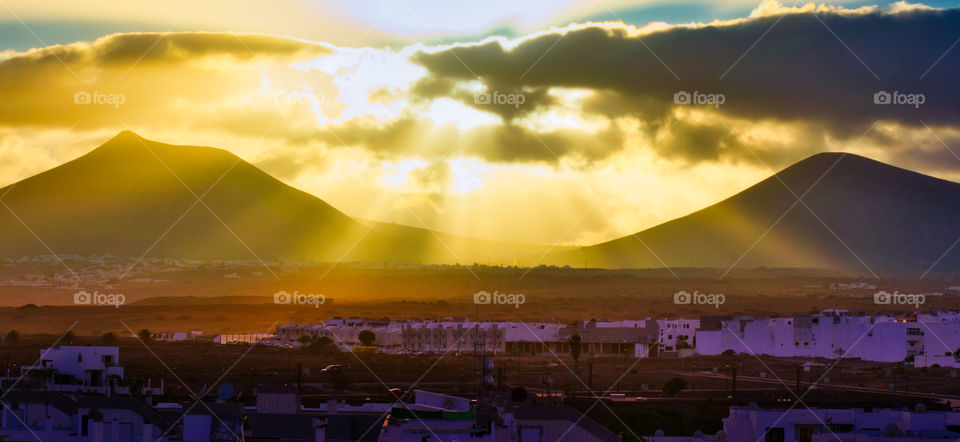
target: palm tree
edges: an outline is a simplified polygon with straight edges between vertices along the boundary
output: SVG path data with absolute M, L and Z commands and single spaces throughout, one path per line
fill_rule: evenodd
M 575 365 L 578 374 L 579 372 L 579 367 L 578 363 L 582 350 L 581 335 L 575 334 L 570 337 L 568 342 L 570 347 L 570 353 Z

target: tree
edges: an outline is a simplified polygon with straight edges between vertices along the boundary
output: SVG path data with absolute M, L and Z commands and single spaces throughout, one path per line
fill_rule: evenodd
M 145 342 L 149 342 L 151 339 L 151 335 L 150 331 L 146 329 L 143 329 L 138 332 L 138 337 L 141 341 Z
M 328 351 L 333 348 L 333 342 L 331 338 L 325 336 L 316 339 L 309 344 L 306 348 L 308 352 L 313 353 L 323 353 Z
M 376 336 L 373 331 L 368 330 L 364 330 L 359 333 L 358 338 L 365 346 L 373 346 L 376 340 Z
M 110 345 L 115 344 L 117 341 L 117 337 L 115 333 L 111 332 L 107 332 L 102 335 L 101 338 L 102 343 Z
M 61 339 L 61 341 L 68 343 L 72 343 L 74 336 L 73 332 L 72 331 L 68 331 L 66 332 L 65 332 Z
M 302 346 L 306 346 L 313 342 L 314 340 L 312 337 L 304 335 L 297 338 L 297 342 L 299 342 Z
M 11 330 L 6 334 L 5 341 L 12 344 L 17 342 L 19 339 L 19 333 L 15 330 Z
M 664 384 L 663 389 L 664 394 L 671 397 L 674 396 L 681 391 L 686 388 L 688 384 L 685 380 L 678 377 L 669 380 Z
M 579 367 L 578 363 L 582 350 L 581 335 L 575 334 L 570 337 L 568 342 L 570 347 L 570 353 L 573 360 L 578 373 L 579 373 Z

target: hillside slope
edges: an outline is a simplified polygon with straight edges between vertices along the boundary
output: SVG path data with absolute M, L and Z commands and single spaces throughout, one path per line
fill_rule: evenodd
M 410 227 L 358 222 L 316 197 L 285 184 L 227 151 L 208 147 L 168 145 L 144 139 L 127 130 L 80 158 L 1 189 L 5 202 L 17 216 L 0 209 L 0 230 L 3 234 L 0 257 L 49 254 L 43 242 L 58 254 L 138 256 L 210 259 L 308 259 L 320 261 L 420 262 L 425 263 L 488 262 L 507 263 L 543 252 L 546 246 L 477 240 Z
M 727 268 L 736 264 L 740 268 L 773 267 L 803 267 L 851 269 L 866 275 L 883 270 L 925 270 L 931 267 L 960 236 L 960 184 L 931 177 L 851 154 L 821 153 L 803 160 L 723 201 L 685 216 L 623 238 L 567 252 L 552 254 L 546 261 L 582 265 L 585 258 L 591 267 L 706 267 Z M 937 264 L 936 271 L 955 270 L 960 263 L 960 247 L 956 247 Z M 796 196 L 803 196 L 803 203 L 796 203 Z

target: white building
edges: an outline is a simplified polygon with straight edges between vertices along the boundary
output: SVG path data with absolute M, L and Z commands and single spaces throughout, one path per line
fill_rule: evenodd
M 678 352 L 684 349 L 693 349 L 695 346 L 696 336 L 696 332 L 700 327 L 700 319 L 680 319 L 660 319 L 655 321 L 659 326 L 658 349 L 659 354 L 674 352 Z
M 899 362 L 922 353 L 925 343 L 929 345 L 932 337 L 926 336 L 924 324 L 897 319 L 887 316 L 851 316 L 844 312 L 830 311 L 823 314 L 803 315 L 781 318 L 733 318 L 706 325 L 696 332 L 696 352 L 703 355 L 718 355 L 729 350 L 739 353 L 760 354 L 787 357 L 797 356 L 831 358 L 843 357 L 883 362 Z M 953 330 L 960 332 L 960 323 L 942 323 L 943 333 L 948 334 Z
M 41 350 L 40 362 L 36 365 L 21 367 L 21 374 L 31 373 L 36 376 L 41 376 L 46 380 L 47 388 L 52 390 L 67 391 L 90 392 L 103 394 L 120 393 L 128 393 L 128 389 L 119 386 L 124 376 L 124 369 L 119 362 L 119 348 L 114 346 L 62 346 L 58 348 L 50 348 Z

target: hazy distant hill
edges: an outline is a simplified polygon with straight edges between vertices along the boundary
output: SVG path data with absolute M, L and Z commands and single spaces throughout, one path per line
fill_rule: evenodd
M 58 254 L 108 254 L 137 257 L 149 250 L 149 257 L 176 257 L 210 259 L 296 259 L 441 263 L 474 262 L 512 263 L 515 258 L 532 262 L 547 246 L 476 240 L 404 226 L 360 223 L 316 197 L 286 185 L 227 151 L 206 147 L 168 145 L 144 139 L 127 130 L 86 155 L 0 190 L 7 193 L 3 200 L 21 220 L 4 209 L 0 211 L 0 256 L 15 257 L 48 253 L 39 238 Z
M 728 268 L 740 259 L 738 267 L 809 267 L 854 269 L 869 277 L 868 267 L 875 272 L 891 270 L 925 271 L 960 238 L 960 184 L 938 179 L 851 154 L 823 153 L 808 158 L 723 201 L 688 215 L 623 238 L 576 250 L 552 254 L 545 262 L 582 265 L 585 258 L 590 267 L 711 267 Z M 957 272 L 960 261 L 960 249 L 958 245 L 937 265 L 936 272 Z M 788 187 L 805 202 L 790 208 L 797 200 Z

